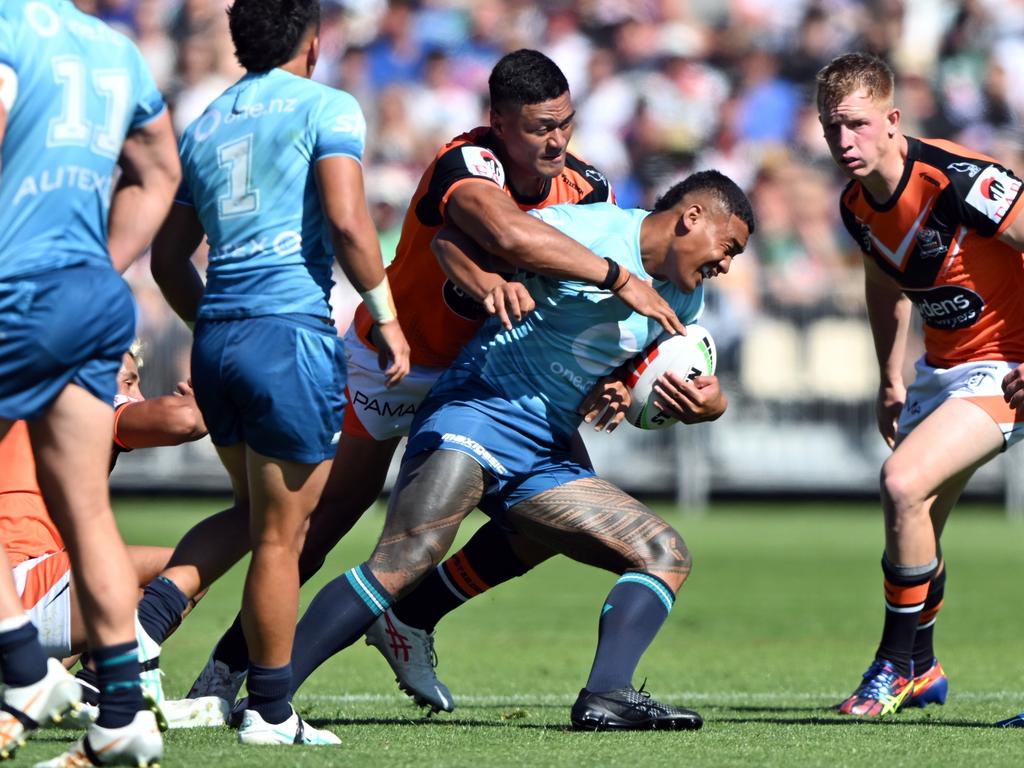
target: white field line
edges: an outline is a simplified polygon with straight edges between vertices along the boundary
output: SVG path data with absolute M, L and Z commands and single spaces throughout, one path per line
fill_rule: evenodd
M 838 691 L 817 693 L 776 691 L 744 692 L 733 691 L 719 692 L 669 692 L 655 691 L 657 700 L 668 702 L 699 702 L 710 705 L 723 705 L 789 702 L 795 701 L 822 704 L 823 710 L 843 699 L 849 692 Z M 571 706 L 575 700 L 575 695 L 550 694 L 524 694 L 520 696 L 512 695 L 455 695 L 456 708 L 460 705 L 479 706 Z M 299 694 L 295 697 L 297 702 L 348 704 L 374 703 L 389 704 L 408 699 L 400 694 L 371 694 L 367 693 L 337 694 Z M 1016 702 L 1024 709 L 1024 691 L 1012 690 L 983 692 L 977 691 L 950 691 L 951 702 L 961 701 L 977 703 L 992 702 Z

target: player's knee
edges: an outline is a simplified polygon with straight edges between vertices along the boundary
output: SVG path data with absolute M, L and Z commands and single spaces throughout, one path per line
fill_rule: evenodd
M 880 477 L 881 492 L 890 503 L 897 516 L 912 515 L 923 503 L 928 494 L 921 486 L 918 473 L 897 454 L 893 454 L 883 464 Z
M 648 572 L 657 573 L 681 574 L 680 585 L 690 572 L 692 565 L 691 556 L 682 536 L 670 526 L 666 526 L 646 540 L 636 553 L 641 558 L 636 567 Z

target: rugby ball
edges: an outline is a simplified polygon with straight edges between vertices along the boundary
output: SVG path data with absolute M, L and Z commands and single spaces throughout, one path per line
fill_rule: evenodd
M 625 380 L 632 397 L 625 419 L 640 429 L 662 429 L 677 423 L 677 419 L 656 407 L 654 402 L 657 397 L 653 385 L 664 372 L 672 371 L 690 381 L 698 376 L 714 374 L 717 360 L 716 350 L 711 334 L 699 324 L 686 325 L 686 335 L 662 336 L 634 359 Z

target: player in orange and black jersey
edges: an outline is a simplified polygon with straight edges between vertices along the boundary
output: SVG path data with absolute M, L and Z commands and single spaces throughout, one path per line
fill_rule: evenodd
M 348 367 L 347 404 L 336 460 L 308 536 L 301 567 L 303 580 L 317 571 L 328 551 L 380 495 L 393 454 L 427 391 L 491 312 L 518 314 L 507 282 L 496 274 L 480 272 L 477 295 L 467 295 L 447 280 L 430 249 L 431 240 L 444 223 L 453 223 L 493 254 L 516 266 L 615 288 L 621 301 L 673 331 L 681 329 L 677 317 L 649 285 L 624 274 L 615 282 L 611 264 L 524 211 L 560 203 L 614 202 L 611 187 L 603 173 L 568 152 L 575 112 L 565 77 L 552 61 L 537 51 L 519 50 L 503 57 L 490 75 L 491 124 L 463 134 L 443 147 L 425 172 L 405 217 L 396 256 L 386 273 L 411 349 L 412 370 L 399 385 L 388 387 L 379 372 L 375 325 L 361 304 L 345 341 Z M 511 547 L 503 533 L 488 524 L 454 559 L 475 575 L 473 594 L 522 573 L 550 555 L 524 543 Z M 238 620 L 219 643 L 189 695 L 233 698 L 243 678 L 230 672 L 244 669 L 245 643 Z M 450 695 L 430 682 L 423 702 L 437 709 L 451 710 Z M 452 601 L 468 598 L 447 592 L 444 600 L 426 600 L 446 613 Z
M 855 692 L 840 704 L 840 713 L 870 717 L 895 713 L 902 707 L 945 702 L 949 683 L 933 652 L 934 622 L 943 600 L 946 572 L 938 542 L 951 509 L 975 470 L 1024 436 L 1024 413 L 1004 400 L 1002 381 L 1024 361 L 1024 219 L 1021 215 L 1022 180 L 994 160 L 952 143 L 906 137 L 900 130 L 900 110 L 893 105 L 894 77 L 888 65 L 873 56 L 849 53 L 834 60 L 818 74 L 817 109 L 833 159 L 851 180 L 840 201 L 843 221 L 865 255 L 867 309 L 881 371 L 877 412 L 880 432 L 893 451 L 882 467 L 881 482 L 886 542 L 882 560 L 886 611 L 882 637 L 874 659 Z M 913 304 L 924 322 L 925 355 L 916 363 L 916 378 L 908 388 L 902 378 L 906 336 Z

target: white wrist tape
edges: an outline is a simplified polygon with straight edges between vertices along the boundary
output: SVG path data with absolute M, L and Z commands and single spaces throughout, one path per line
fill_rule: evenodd
M 5 64 L 0 64 L 0 102 L 9 116 L 18 93 L 18 80 L 17 75 L 11 67 Z
M 397 311 L 392 297 L 387 276 L 375 287 L 367 291 L 359 293 L 362 299 L 374 321 L 378 323 L 384 323 L 393 321 L 397 319 Z

